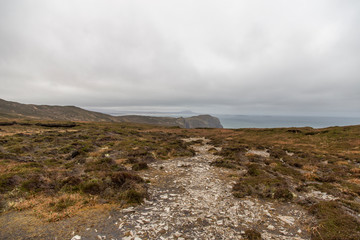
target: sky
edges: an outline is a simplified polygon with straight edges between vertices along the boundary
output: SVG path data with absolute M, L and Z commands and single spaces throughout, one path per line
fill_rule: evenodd
M 0 0 L 0 98 L 25 103 L 60 105 L 73 105 L 106 112 L 118 110 L 135 111 L 175 111 L 190 110 L 201 113 L 212 113 L 272 115 L 360 116 L 360 1 L 356 0 L 219 0 L 127 0 Z

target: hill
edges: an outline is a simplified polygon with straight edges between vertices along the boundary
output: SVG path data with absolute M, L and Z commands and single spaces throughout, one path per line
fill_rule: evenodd
M 74 106 L 53 106 L 45 105 L 23 104 L 15 102 L 7 101 L 0 99 L 0 117 L 7 118 L 24 118 L 37 119 L 61 121 L 80 121 L 103 122 L 128 122 L 157 125 L 168 126 L 178 126 L 182 128 L 222 128 L 220 121 L 215 117 L 208 115 L 203 115 L 186 118 L 156 117 L 132 115 L 124 116 L 115 116 L 87 110 Z

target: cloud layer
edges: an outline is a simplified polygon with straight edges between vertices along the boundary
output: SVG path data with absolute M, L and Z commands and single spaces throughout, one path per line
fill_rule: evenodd
M 158 110 L 168 110 L 191 109 L 199 112 L 253 114 L 296 114 L 360 116 L 360 27 L 360 2 L 356 0 L 328 0 L 308 1 L 298 0 L 206 1 L 170 0 L 156 1 L 130 1 L 68 0 L 58 1 L 0 0 L 0 98 L 28 103 L 72 105 L 87 107 L 118 107 L 125 110 L 151 109 Z

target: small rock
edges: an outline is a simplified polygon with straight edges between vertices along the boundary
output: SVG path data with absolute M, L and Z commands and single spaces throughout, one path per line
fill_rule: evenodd
M 165 229 L 162 229 L 157 233 L 164 234 L 166 233 L 166 230 Z
M 268 225 L 267 228 L 270 230 L 274 230 L 276 228 L 272 225 Z
M 122 212 L 126 213 L 135 212 L 134 207 L 128 207 L 130 208 L 123 209 Z
M 293 225 L 295 220 L 293 217 L 289 216 L 278 216 L 279 219 L 286 223 L 290 225 Z
M 77 235 L 75 235 L 75 236 L 70 239 L 72 240 L 81 240 L 81 236 Z

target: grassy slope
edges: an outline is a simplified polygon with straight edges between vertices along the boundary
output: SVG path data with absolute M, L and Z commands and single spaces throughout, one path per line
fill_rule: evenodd
M 217 152 L 223 159 L 212 164 L 221 167 L 230 167 L 239 170 L 238 180 L 233 189 L 236 197 L 252 196 L 271 201 L 291 201 L 305 207 L 317 220 L 313 227 L 313 239 L 355 239 L 359 232 L 360 194 L 360 126 L 338 127 L 314 130 L 310 128 L 262 129 L 241 129 L 237 130 L 219 129 L 196 129 L 190 130 L 123 123 L 78 123 L 78 126 L 70 128 L 58 127 L 47 127 L 35 125 L 22 125 L 0 126 L 0 190 L 2 211 L 29 209 L 37 213 L 40 218 L 54 221 L 77 214 L 82 209 L 93 206 L 100 206 L 108 204 L 124 205 L 140 203 L 146 194 L 146 183 L 138 177 L 135 170 L 146 168 L 146 163 L 160 159 L 166 159 L 182 156 L 191 156 L 195 153 L 187 145 L 180 140 L 184 137 L 204 136 L 212 140 L 212 144 L 222 147 L 222 151 Z M 309 198 L 303 200 L 298 197 L 315 190 L 328 193 L 338 198 L 335 202 Z M 251 149 L 265 149 L 271 155 L 267 158 L 246 153 Z

